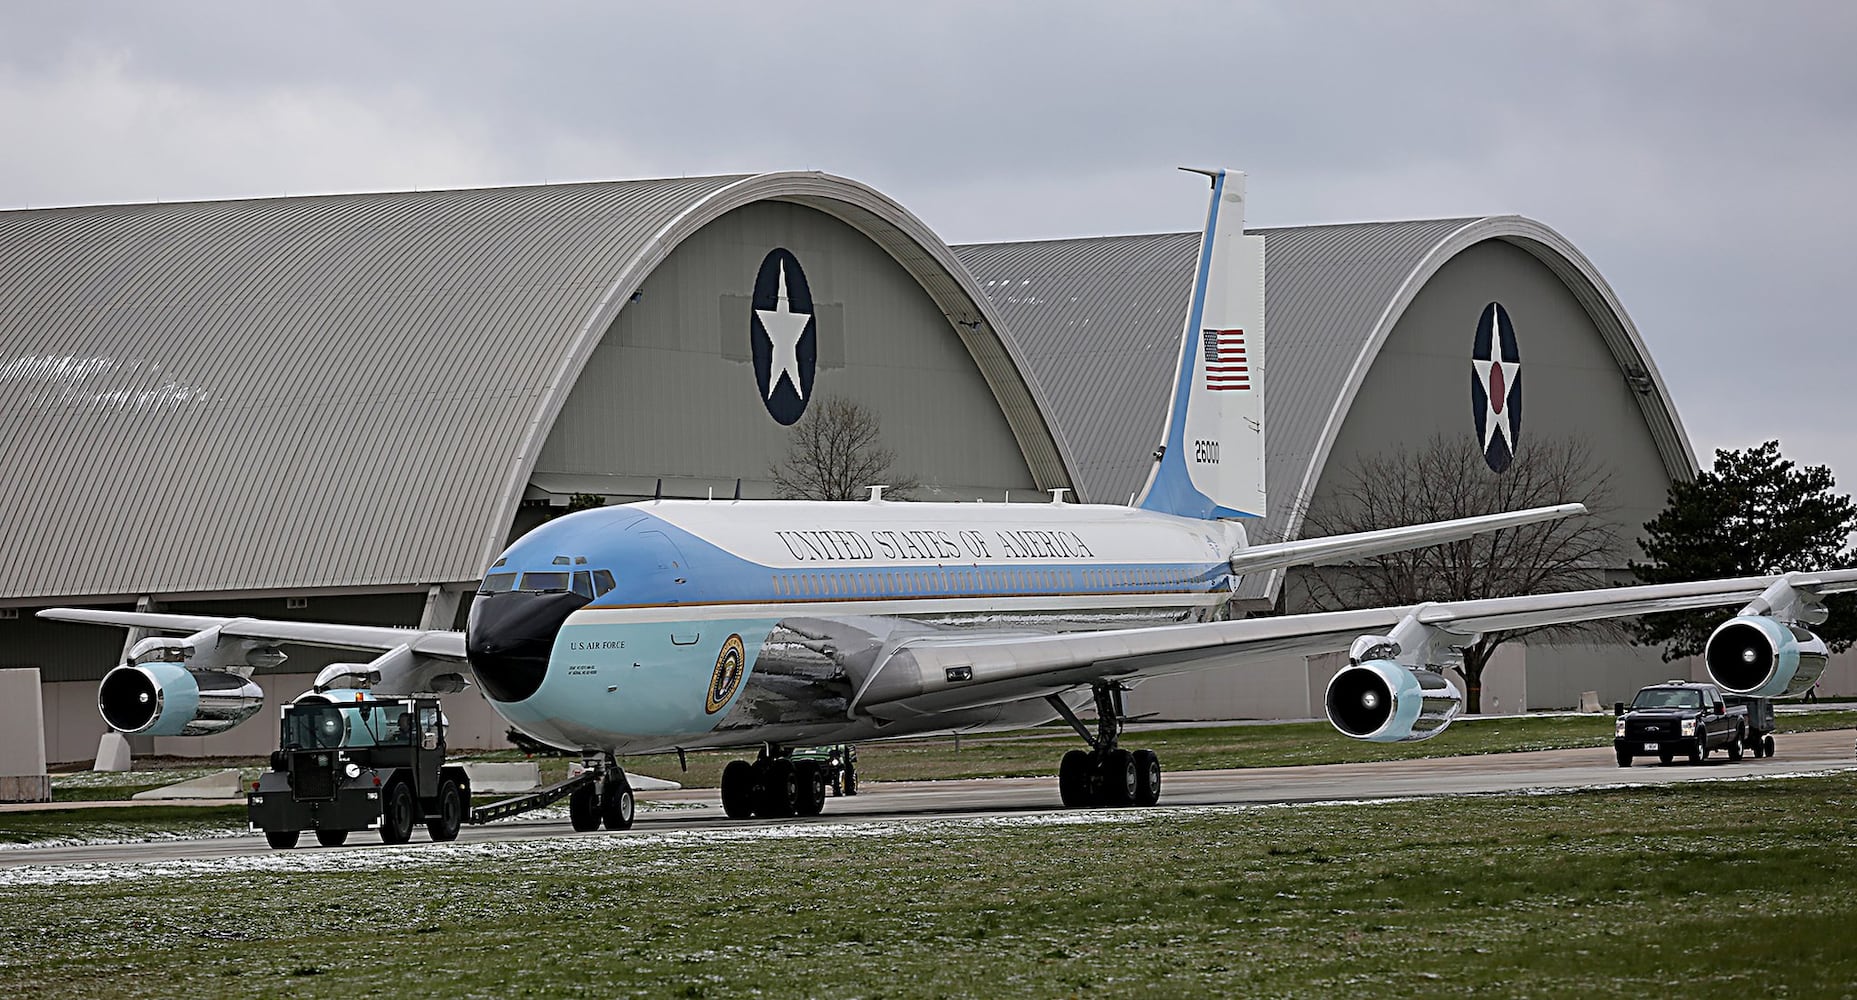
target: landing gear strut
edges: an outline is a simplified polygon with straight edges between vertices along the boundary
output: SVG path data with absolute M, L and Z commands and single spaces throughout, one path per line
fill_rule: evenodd
M 730 762 L 724 769 L 721 780 L 721 796 L 725 813 L 732 818 L 777 818 L 818 815 L 824 806 L 828 784 L 826 771 L 812 760 L 790 760 L 790 751 L 768 743 L 754 762 L 739 760 Z
M 1122 697 L 1127 688 L 1119 682 L 1100 682 L 1092 685 L 1098 717 L 1094 735 L 1060 698 L 1052 694 L 1047 700 L 1090 746 L 1090 750 L 1070 750 L 1060 761 L 1059 786 L 1061 800 L 1068 807 L 1149 806 L 1157 804 L 1161 789 L 1161 766 L 1157 755 L 1148 750 L 1129 751 L 1118 746 L 1123 723 L 1127 720 Z
M 596 780 L 574 791 L 569 798 L 570 823 L 574 830 L 583 832 L 597 830 L 604 824 L 608 830 L 619 831 L 630 829 L 634 823 L 635 806 L 634 795 L 624 771 L 617 763 L 615 756 L 609 751 L 601 758 L 590 757 L 583 761 L 584 768 L 597 774 Z

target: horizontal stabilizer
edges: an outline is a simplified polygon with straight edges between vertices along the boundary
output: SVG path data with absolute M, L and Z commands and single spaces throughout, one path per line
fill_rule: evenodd
M 1454 541 L 1482 533 L 1587 513 L 1583 503 L 1566 504 L 1372 531 L 1253 546 L 1238 552 L 1231 560 L 1232 572 L 1239 575 L 1266 570 L 1377 555 Z

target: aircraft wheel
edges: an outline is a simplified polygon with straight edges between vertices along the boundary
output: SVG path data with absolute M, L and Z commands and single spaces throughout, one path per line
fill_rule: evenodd
M 779 818 L 793 816 L 798 803 L 799 791 L 796 773 L 790 761 L 783 759 L 773 759 L 765 763 L 757 798 L 755 814 L 763 818 Z
M 745 819 L 753 816 L 755 792 L 754 766 L 744 760 L 734 760 L 725 766 L 721 779 L 721 800 L 726 815 L 733 819 Z
M 1157 754 L 1149 750 L 1134 750 L 1133 757 L 1137 780 L 1134 803 L 1144 806 L 1154 806 L 1159 800 L 1161 788 L 1161 766 Z
M 317 829 L 316 838 L 320 845 L 326 847 L 335 847 L 342 846 L 346 841 L 349 831 L 345 830 Z
M 300 835 L 300 831 L 266 830 L 265 834 L 268 845 L 274 849 L 292 849 L 297 845 Z
M 586 832 L 599 829 L 601 819 L 598 809 L 596 790 L 590 785 L 576 790 L 569 796 L 569 810 L 571 827 L 578 832 Z
M 1092 804 L 1089 792 L 1091 761 L 1089 752 L 1079 749 L 1074 749 L 1065 753 L 1060 762 L 1059 779 L 1060 798 L 1065 806 L 1076 808 L 1086 807 Z
M 1126 806 L 1134 803 L 1138 788 L 1138 776 L 1133 754 L 1126 750 L 1116 748 L 1104 756 L 1101 765 L 1098 801 L 1100 805 L 1115 806 Z
M 380 832 L 383 844 L 402 844 L 410 840 L 415 820 L 416 804 L 412 790 L 405 781 L 395 781 L 386 793 Z
M 635 811 L 635 803 L 633 791 L 622 777 L 618 780 L 607 785 L 606 794 L 602 797 L 600 813 L 607 829 L 613 831 L 629 830 L 633 826 Z
M 843 766 L 841 778 L 842 782 L 842 794 L 848 796 L 854 796 L 858 794 L 858 781 L 855 762 L 847 761 Z
M 464 808 L 462 792 L 454 781 L 448 780 L 441 783 L 437 801 L 438 811 L 436 817 L 428 819 L 426 826 L 431 840 L 435 842 L 448 842 L 457 839 L 463 822 Z
M 798 768 L 799 800 L 797 814 L 803 816 L 815 816 L 822 813 L 825 803 L 827 791 L 825 770 L 813 762 L 803 762 Z

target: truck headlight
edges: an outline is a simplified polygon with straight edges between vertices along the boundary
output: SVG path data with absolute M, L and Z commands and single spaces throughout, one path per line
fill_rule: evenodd
M 346 776 L 350 779 L 354 779 L 360 777 L 361 769 L 358 763 L 350 762 L 346 765 L 345 772 Z
M 1694 736 L 1696 733 L 1697 720 L 1691 719 L 1686 719 L 1681 722 L 1681 735 L 1686 736 Z
M 1626 735 L 1626 723 L 1623 716 L 1615 720 L 1615 737 L 1621 738 Z

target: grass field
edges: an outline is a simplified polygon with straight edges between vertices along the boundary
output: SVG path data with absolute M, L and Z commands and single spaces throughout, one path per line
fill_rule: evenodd
M 60 874 L 0 869 L 0 996 L 352 996 L 356 995 L 777 997 L 846 996 L 1639 997 L 1851 996 L 1857 965 L 1857 780 L 1849 775 L 1515 797 L 1484 797 L 1344 806 L 1149 810 L 1001 820 L 930 820 L 661 835 L 587 835 L 566 840 L 267 855 L 221 862 L 162 864 Z

